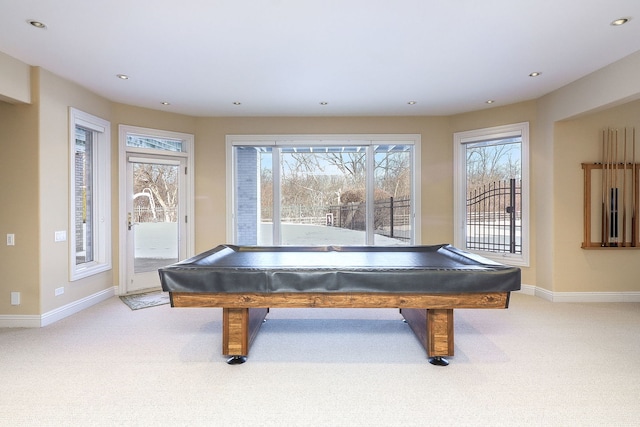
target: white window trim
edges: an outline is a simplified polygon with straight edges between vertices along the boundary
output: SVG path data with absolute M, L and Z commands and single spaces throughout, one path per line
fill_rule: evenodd
M 454 133 L 454 246 L 482 255 L 489 259 L 502 263 L 517 266 L 529 266 L 530 242 L 530 222 L 529 185 L 530 181 L 529 168 L 529 122 L 512 124 Z M 488 139 L 493 139 L 521 135 L 522 141 L 521 166 L 522 190 L 521 200 L 522 206 L 522 254 L 497 253 L 485 251 L 467 250 L 466 245 L 466 159 L 465 144 Z
M 110 170 L 111 166 L 110 153 L 111 140 L 110 133 L 110 122 L 74 108 L 69 108 L 70 157 L 70 211 L 69 242 L 70 254 L 69 259 L 70 271 L 70 282 L 112 269 L 111 244 L 111 211 L 110 207 L 111 187 L 111 175 Z M 94 261 L 80 265 L 76 264 L 76 231 L 75 223 L 76 219 L 75 198 L 75 129 L 78 125 L 96 132 L 97 139 L 95 143 L 95 156 L 93 166 L 95 222 L 94 227 Z
M 226 204 L 227 208 L 226 223 L 226 236 L 228 242 L 235 243 L 235 214 L 234 209 L 235 203 L 234 194 L 235 182 L 234 169 L 235 162 L 233 146 L 245 145 L 266 146 L 319 145 L 325 146 L 346 145 L 375 145 L 394 142 L 414 145 L 412 164 L 414 179 L 412 192 L 413 210 L 413 245 L 421 244 L 421 140 L 421 134 L 292 134 L 290 135 L 226 135 Z
M 127 229 L 123 224 L 127 224 L 127 200 L 126 175 L 128 156 L 133 155 L 133 160 L 138 155 L 144 157 L 145 155 L 155 157 L 154 163 L 162 162 L 161 156 L 182 157 L 186 159 L 188 173 L 187 177 L 188 183 L 185 196 L 186 204 L 186 215 L 188 219 L 186 230 L 186 244 L 187 257 L 193 256 L 195 252 L 195 157 L 195 138 L 192 134 L 126 125 L 118 125 L 119 137 L 119 169 L 121 173 L 119 180 L 119 201 L 120 205 L 119 214 L 119 239 L 122 246 L 119 251 L 119 263 L 120 267 L 119 278 L 120 283 L 118 292 L 122 294 L 126 293 L 127 269 L 122 267 L 127 265 L 127 253 L 126 249 L 127 235 Z M 127 134 L 181 140 L 183 144 L 183 151 L 167 151 L 137 147 L 130 147 L 126 145 Z

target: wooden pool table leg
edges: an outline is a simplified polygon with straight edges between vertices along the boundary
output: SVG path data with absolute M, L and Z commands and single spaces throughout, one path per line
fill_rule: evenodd
M 268 308 L 223 308 L 223 355 L 231 356 L 226 362 L 232 364 L 240 364 L 246 361 L 250 345 L 255 338 L 269 310 Z
M 429 361 L 431 364 L 444 366 L 448 365 L 448 361 L 442 356 L 454 356 L 454 338 L 453 315 L 453 309 L 400 309 L 401 313 L 426 350 Z

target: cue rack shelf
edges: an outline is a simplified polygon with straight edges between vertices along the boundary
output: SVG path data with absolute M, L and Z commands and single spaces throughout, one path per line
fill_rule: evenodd
M 640 242 L 638 238 L 638 216 L 640 212 L 638 204 L 638 194 L 640 170 L 640 163 L 619 163 L 615 164 L 591 163 L 581 163 L 584 171 L 584 240 L 582 244 L 582 249 L 640 249 Z M 603 176 L 607 174 L 621 179 L 614 186 L 604 185 L 607 178 Z M 593 186 L 593 177 L 599 180 L 598 185 Z M 601 240 L 595 241 L 591 240 L 597 235 Z M 592 171 L 598 171 L 594 175 Z
M 640 213 L 639 199 L 640 177 L 640 163 L 636 163 L 635 142 L 635 129 L 621 131 L 608 129 L 602 131 L 602 147 L 603 161 L 594 163 L 581 163 L 584 174 L 584 238 L 581 248 L 586 249 L 618 250 L 623 249 L 640 249 L 638 217 Z

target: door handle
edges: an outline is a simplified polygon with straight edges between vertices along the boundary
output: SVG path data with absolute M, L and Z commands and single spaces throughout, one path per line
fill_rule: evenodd
M 132 214 L 130 211 L 127 215 L 127 226 L 129 231 L 132 230 L 132 227 L 137 224 L 133 222 Z

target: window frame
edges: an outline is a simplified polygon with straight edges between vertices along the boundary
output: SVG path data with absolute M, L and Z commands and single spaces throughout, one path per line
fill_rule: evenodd
M 453 139 L 454 147 L 454 245 L 461 249 L 478 254 L 495 261 L 506 264 L 526 267 L 530 265 L 530 220 L 529 187 L 530 183 L 529 164 L 529 122 L 517 123 L 454 133 Z M 466 144 L 491 139 L 505 138 L 510 136 L 521 136 L 521 191 L 522 227 L 521 237 L 522 241 L 522 254 L 515 254 L 484 251 L 466 248 L 466 183 L 467 179 Z
M 186 220 L 184 234 L 185 242 L 180 243 L 185 245 L 186 257 L 194 256 L 195 250 L 195 138 L 193 134 L 136 126 L 119 124 L 118 129 L 119 185 L 119 224 L 127 224 L 128 205 L 127 200 L 127 166 L 129 158 L 142 157 L 154 158 L 156 162 L 161 162 L 163 158 L 185 158 L 187 170 L 184 193 L 185 200 L 184 204 Z M 178 140 L 182 141 L 181 151 L 165 150 L 161 149 L 132 146 L 127 145 L 127 135 L 133 135 L 145 138 L 154 138 Z M 125 250 L 127 245 L 128 233 L 126 226 L 119 226 L 119 239 L 126 246 L 119 251 L 119 294 L 126 294 L 129 272 L 128 250 Z
M 69 253 L 69 271 L 70 281 L 74 281 L 112 269 L 111 240 L 111 218 L 110 199 L 111 195 L 110 122 L 98 117 L 74 108 L 69 107 L 70 171 Z M 77 250 L 76 239 L 76 184 L 75 180 L 76 172 L 75 152 L 76 140 L 75 131 L 78 126 L 93 132 L 93 139 L 92 180 L 93 192 L 92 196 L 93 210 L 92 226 L 94 255 L 92 261 L 81 264 L 76 264 L 76 254 Z
M 421 134 L 326 134 L 316 135 L 304 134 L 300 135 L 226 135 L 226 204 L 227 208 L 226 229 L 227 241 L 236 243 L 236 224 L 235 209 L 236 203 L 235 190 L 236 186 L 235 155 L 234 146 L 267 146 L 273 148 L 298 145 L 303 146 L 334 146 L 338 145 L 353 146 L 363 145 L 368 146 L 382 145 L 395 142 L 413 146 L 412 165 L 413 176 L 412 195 L 412 215 L 413 235 L 411 241 L 411 245 L 419 245 L 421 241 L 421 161 Z M 367 215 L 373 215 L 369 206 L 367 206 Z M 274 188 L 274 197 L 280 197 L 275 193 L 278 189 Z M 367 200 L 368 204 L 372 205 L 373 201 Z M 273 224 L 276 230 L 277 225 Z

